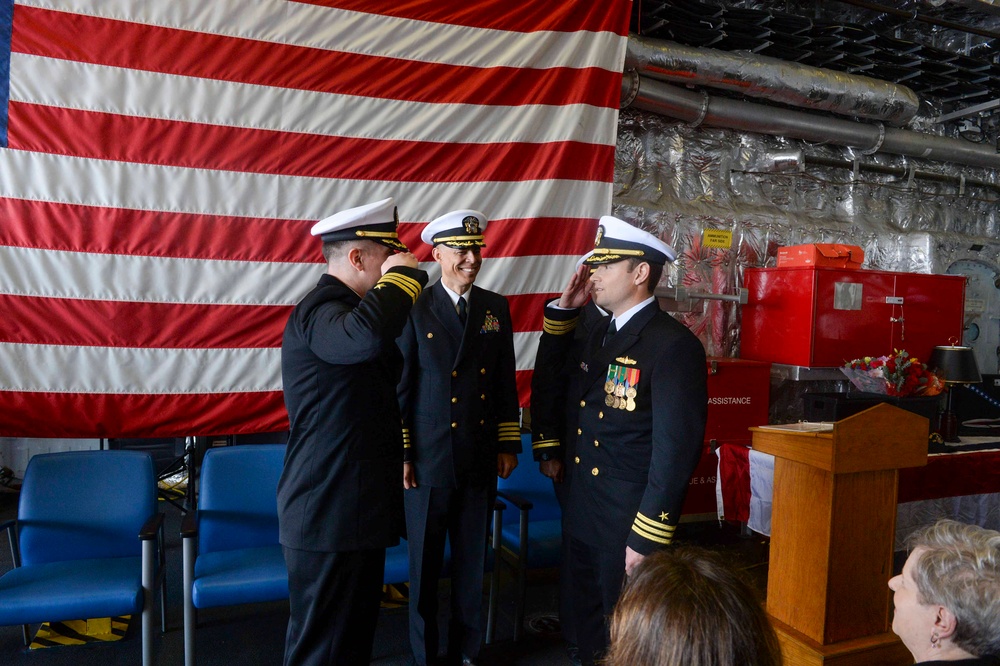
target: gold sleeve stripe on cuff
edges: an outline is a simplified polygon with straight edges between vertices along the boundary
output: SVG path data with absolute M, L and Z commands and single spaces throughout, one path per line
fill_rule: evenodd
M 401 282 L 388 276 L 384 276 L 379 282 L 377 286 L 392 285 L 398 288 L 408 295 L 414 303 L 420 293 L 420 289 L 414 289 L 413 285 Z
M 670 544 L 672 541 L 672 535 L 665 537 L 658 536 L 647 532 L 637 524 L 633 524 L 632 530 L 640 536 L 648 540 L 658 543 L 666 545 Z
M 666 533 L 672 534 L 676 529 L 676 525 L 665 524 L 659 521 L 655 521 L 647 517 L 640 513 L 638 513 L 635 519 L 635 523 L 655 532 Z
M 408 441 L 407 441 L 405 442 L 404 443 L 404 449 L 407 449 L 412 448 L 412 444 Z
M 565 321 L 555 320 L 545 317 L 543 321 L 543 332 L 553 335 L 562 335 L 572 332 L 576 328 L 578 321 L 578 317 Z
M 420 294 L 422 289 L 419 283 L 415 280 L 406 276 L 395 273 L 387 273 L 380 278 L 379 283 L 395 285 L 409 295 L 415 301 Z
M 421 288 L 418 282 L 404 275 L 390 272 L 382 276 L 378 282 L 392 284 L 412 294 L 420 294 Z
M 537 442 L 533 443 L 532 448 L 535 449 L 547 448 L 552 447 L 556 447 L 560 445 L 560 441 L 556 439 L 550 440 L 540 440 Z
M 422 287 L 419 281 L 406 275 L 395 272 L 389 272 L 382 276 L 381 280 L 391 280 L 399 284 L 402 289 L 404 285 L 408 287 L 408 291 L 418 294 L 422 291 Z

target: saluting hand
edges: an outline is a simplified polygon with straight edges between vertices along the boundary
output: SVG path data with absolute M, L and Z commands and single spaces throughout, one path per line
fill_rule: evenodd
M 571 277 L 558 302 L 558 306 L 564 308 L 576 308 L 583 307 L 587 302 L 589 298 L 592 285 L 590 281 L 590 268 L 586 265 L 580 265 Z
M 399 252 L 391 255 L 385 260 L 381 266 L 381 271 L 383 275 L 391 268 L 398 267 L 418 268 L 418 262 L 415 256 L 409 252 Z

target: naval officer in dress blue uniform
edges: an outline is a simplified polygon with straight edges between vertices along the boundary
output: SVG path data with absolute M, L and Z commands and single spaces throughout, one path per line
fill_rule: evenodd
M 541 460 L 544 453 L 552 461 L 563 459 L 570 479 L 563 523 L 569 538 L 566 563 L 574 592 L 571 606 L 581 662 L 591 664 L 600 659 L 607 646 L 606 616 L 611 614 L 626 574 L 646 555 L 672 542 L 689 479 L 700 457 L 707 412 L 705 349 L 693 333 L 659 308 L 653 293 L 666 262 L 674 260 L 674 251 L 660 239 L 617 218 L 606 216 L 600 220 L 594 249 L 586 256 L 559 299 L 546 306 L 532 389 L 549 395 L 536 402 L 543 413 L 534 414 L 533 447 Z M 590 299 L 609 315 L 585 305 Z
M 395 342 L 428 277 L 397 237 L 398 216 L 392 198 L 337 213 L 314 224 L 311 235 L 320 237 L 328 271 L 294 309 L 284 331 L 281 356 L 284 399 L 291 422 L 284 467 L 278 486 L 279 533 L 289 574 L 290 614 L 284 658 L 284 665 L 349 666 L 368 664 L 379 610 L 386 547 L 396 545 L 403 530 L 403 510 L 399 474 L 403 449 L 396 389 L 403 361 Z
M 446 661 L 473 664 L 482 643 L 482 590 L 487 529 L 497 475 L 506 479 L 516 466 L 520 443 L 519 415 L 511 318 L 507 301 L 502 295 L 473 286 L 482 264 L 483 233 L 488 222 L 484 214 L 474 210 L 459 210 L 443 215 L 425 226 L 420 238 L 432 247 L 432 256 L 441 268 L 441 279 L 424 292 L 413 308 L 398 344 L 406 360 L 398 392 L 403 419 L 405 450 L 403 481 L 410 563 L 410 638 L 414 661 L 420 666 L 438 662 L 438 582 L 441 573 L 446 535 L 451 545 L 451 599 Z

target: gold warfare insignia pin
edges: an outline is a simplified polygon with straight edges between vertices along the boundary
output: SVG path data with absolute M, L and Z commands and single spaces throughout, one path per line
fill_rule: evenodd
M 472 235 L 478 235 L 480 232 L 480 226 L 479 219 L 475 216 L 466 216 L 462 221 L 463 227 L 466 233 Z
M 617 357 L 615 361 L 624 365 L 636 365 L 637 361 L 626 356 L 624 357 Z

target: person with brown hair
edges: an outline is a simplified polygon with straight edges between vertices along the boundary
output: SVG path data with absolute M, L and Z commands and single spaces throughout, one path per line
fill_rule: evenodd
M 693 547 L 678 547 L 652 553 L 638 564 L 629 578 L 613 614 L 611 624 L 611 645 L 604 666 L 781 666 L 782 659 L 778 640 L 755 590 L 714 553 Z

